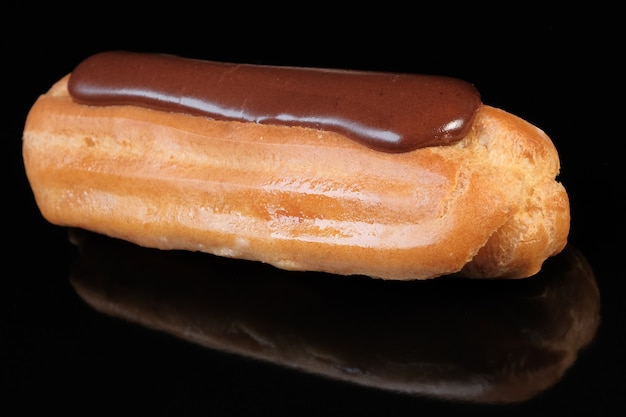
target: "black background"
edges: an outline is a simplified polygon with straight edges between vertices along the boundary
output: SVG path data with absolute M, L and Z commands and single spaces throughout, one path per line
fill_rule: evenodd
M 1 125 L 6 186 L 4 202 L 5 236 L 2 314 L 0 318 L 0 396 L 3 408 L 13 404 L 24 410 L 36 409 L 85 412 L 130 410 L 177 415 L 252 412 L 298 415 L 310 410 L 319 414 L 406 415 L 452 411 L 516 415 L 621 415 L 626 409 L 623 353 L 626 348 L 626 331 L 622 265 L 624 194 L 621 165 L 624 97 L 618 57 L 623 51 L 619 27 L 613 21 L 618 12 L 602 8 L 552 11 L 509 8 L 505 11 L 491 10 L 475 14 L 451 6 L 429 12 L 389 7 L 339 13 L 335 6 L 300 5 L 289 11 L 263 4 L 252 7 L 240 5 L 231 9 L 185 7 L 183 3 L 130 15 L 125 8 L 102 4 L 84 9 L 28 8 L 5 13 L 4 20 L 16 19 L 13 30 L 3 25 L 4 114 Z M 602 322 L 595 339 L 556 387 L 523 404 L 500 406 L 459 404 L 357 387 L 205 349 L 95 312 L 79 299 L 68 282 L 68 274 L 75 252 L 64 229 L 47 223 L 38 212 L 22 167 L 21 134 L 26 114 L 36 98 L 84 58 L 99 51 L 112 49 L 170 53 L 184 56 L 221 61 L 430 73 L 455 76 L 476 84 L 484 102 L 518 115 L 548 132 L 560 152 L 562 168 L 560 179 L 570 194 L 572 218 L 570 241 L 584 254 L 594 271 L 601 294 Z

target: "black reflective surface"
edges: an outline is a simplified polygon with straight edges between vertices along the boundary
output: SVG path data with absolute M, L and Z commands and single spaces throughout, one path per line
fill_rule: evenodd
M 78 230 L 70 230 L 70 238 L 78 247 L 79 256 L 70 273 L 70 282 L 81 298 L 98 311 L 152 328 L 206 347 L 377 389 L 437 398 L 485 403 L 509 403 L 529 400 L 557 383 L 577 359 L 579 351 L 593 341 L 600 321 L 600 299 L 594 275 L 584 256 L 572 246 L 547 262 L 542 271 L 533 278 L 513 281 L 472 281 L 449 278 L 428 281 L 386 282 L 363 277 L 345 277 L 341 280 L 329 274 L 288 272 L 257 264 L 185 252 L 151 250 Z
M 7 115 L 2 122 L 3 155 L 9 186 L 5 196 L 5 267 L 0 338 L 0 371 L 2 407 L 26 411 L 127 412 L 163 415 L 237 415 L 241 413 L 344 415 L 413 415 L 474 411 L 494 415 L 622 415 L 625 410 L 626 310 L 623 291 L 624 177 L 618 146 L 623 135 L 620 101 L 622 84 L 615 57 L 619 48 L 616 26 L 607 22 L 611 12 L 588 10 L 576 16 L 533 14 L 519 23 L 463 19 L 453 25 L 458 41 L 447 41 L 409 19 L 387 31 L 371 30 L 384 17 L 358 22 L 324 14 L 312 20 L 281 19 L 270 22 L 261 18 L 267 10 L 250 11 L 259 17 L 253 26 L 244 26 L 234 13 L 222 15 L 229 28 L 245 33 L 243 41 L 204 20 L 164 29 L 160 18 L 134 20 L 114 11 L 104 25 L 70 19 L 67 13 L 37 9 L 42 20 L 18 13 L 24 32 L 39 28 L 38 36 L 3 35 Z M 460 77 L 477 84 L 485 103 L 516 113 L 545 130 L 554 140 L 562 159 L 561 179 L 570 194 L 572 213 L 571 247 L 548 263 L 540 275 L 525 282 L 470 282 L 447 279 L 425 283 L 382 283 L 356 277 L 336 280 L 324 274 L 281 273 L 266 266 L 183 253 L 161 254 L 86 234 L 50 225 L 38 213 L 22 168 L 20 135 L 28 109 L 37 96 L 86 56 L 110 48 L 163 52 L 214 60 L 431 73 Z M 167 16 L 178 22 L 197 13 L 169 8 Z M 605 22 L 592 32 L 579 22 Z M 397 9 L 390 20 L 406 13 Z

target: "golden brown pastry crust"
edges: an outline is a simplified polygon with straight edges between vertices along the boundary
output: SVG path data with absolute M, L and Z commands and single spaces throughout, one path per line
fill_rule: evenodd
M 55 224 L 83 228 L 150 247 L 198 251 L 266 262 L 285 269 L 322 271 L 338 274 L 360 274 L 388 279 L 424 279 L 458 272 L 471 277 L 526 277 L 537 272 L 546 258 L 559 252 L 566 244 L 569 227 L 569 202 L 564 188 L 555 179 L 559 170 L 559 157 L 553 144 L 542 131 L 515 116 L 488 106 L 480 107 L 470 134 L 457 144 L 395 154 L 373 151 L 338 134 L 314 129 L 222 121 L 131 106 L 87 106 L 74 103 L 68 95 L 66 76 L 36 102 L 25 123 L 23 153 L 26 171 L 37 202 L 45 218 Z

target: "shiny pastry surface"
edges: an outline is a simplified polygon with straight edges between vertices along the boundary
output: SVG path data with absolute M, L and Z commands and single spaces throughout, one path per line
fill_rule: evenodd
M 559 154 L 546 133 L 508 112 L 480 104 L 464 137 L 447 145 L 422 147 L 408 152 L 380 152 L 334 131 L 301 126 L 216 119 L 182 112 L 146 107 L 144 103 L 88 104 L 77 102 L 67 86 L 74 78 L 74 95 L 86 96 L 85 90 L 97 89 L 99 77 L 89 78 L 89 59 L 79 67 L 77 79 L 68 74 L 37 100 L 29 113 L 24 130 L 23 155 L 27 175 L 42 215 L 54 224 L 83 228 L 150 247 L 208 252 L 217 255 L 264 262 L 287 270 L 304 270 L 402 280 L 425 279 L 456 273 L 477 278 L 523 278 L 537 273 L 544 261 L 564 248 L 569 231 L 569 199 L 563 186 L 556 179 L 560 169 Z M 216 64 L 149 55 L 137 61 L 166 60 L 166 66 L 182 67 L 194 74 Z M 263 79 L 275 71 L 309 75 L 307 70 L 234 66 L 234 73 L 250 71 Z M 362 84 L 380 75 L 356 72 L 331 72 Z M 474 89 L 469 89 L 471 109 L 477 104 Z M 382 83 L 387 86 L 394 77 L 384 73 Z M 110 55 L 96 55 L 96 65 L 102 57 L 108 64 Z M 135 54 L 126 59 L 133 69 Z

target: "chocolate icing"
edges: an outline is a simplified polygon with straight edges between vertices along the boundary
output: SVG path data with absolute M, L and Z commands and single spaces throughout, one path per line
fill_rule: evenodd
M 237 64 L 212 62 L 166 55 L 123 52 L 104 52 L 86 59 L 72 72 L 69 83 L 69 93 L 77 103 L 91 105 L 136 105 L 162 110 L 188 113 L 217 119 L 315 128 L 337 132 L 374 149 L 387 152 L 405 152 L 428 146 L 445 145 L 459 140 L 467 134 L 474 116 L 481 103 L 479 94 L 473 85 L 461 80 L 440 76 Z

